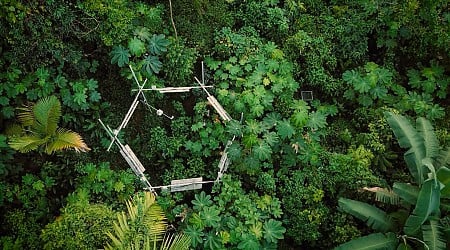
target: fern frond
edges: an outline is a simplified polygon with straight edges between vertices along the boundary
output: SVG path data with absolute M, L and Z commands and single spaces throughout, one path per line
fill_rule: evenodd
M 430 250 L 445 250 L 446 248 L 446 243 L 443 237 L 443 233 L 442 228 L 439 224 L 439 221 L 433 220 L 429 220 L 430 224 L 422 225 L 422 233 L 425 244 L 426 243 Z
M 363 190 L 364 190 L 375 193 L 375 200 L 379 202 L 382 202 L 387 204 L 398 205 L 400 200 L 400 197 L 395 193 L 391 190 L 386 188 L 377 187 L 367 188 L 369 187 L 364 187 Z
M 419 133 L 423 139 L 425 148 L 425 157 L 432 159 L 434 159 L 438 156 L 440 148 L 439 147 L 439 142 L 434 131 L 434 129 L 430 122 L 426 119 L 422 117 L 421 117 L 417 119 L 416 124 L 416 128 Z
M 68 149 L 73 149 L 77 152 L 85 152 L 90 150 L 90 149 L 84 142 L 81 136 L 77 133 L 66 129 L 60 128 L 59 128 L 56 133 L 54 137 L 53 141 L 48 142 L 46 146 L 46 153 L 50 154 L 56 151 Z

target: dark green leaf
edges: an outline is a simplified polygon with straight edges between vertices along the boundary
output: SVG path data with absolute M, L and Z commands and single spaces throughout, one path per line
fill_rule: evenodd
M 285 233 L 286 229 L 283 227 L 281 222 L 271 219 L 270 220 L 265 222 L 263 227 L 264 231 L 264 238 L 269 242 L 276 242 L 280 239 L 282 239 L 284 238 L 283 234 Z
M 161 34 L 157 35 L 153 35 L 149 42 L 149 48 L 150 52 L 154 55 L 161 55 L 162 53 L 167 51 L 167 47 L 170 43 L 170 41 L 166 39 L 165 40 L 165 35 Z
M 128 50 L 122 46 L 120 45 L 118 46 L 114 46 L 112 51 L 111 54 L 112 57 L 111 62 L 113 64 L 118 63 L 116 64 L 120 67 L 123 67 L 124 65 L 129 63 L 129 57 L 131 57 L 131 56 Z
M 395 249 L 399 243 L 397 238 L 395 234 L 393 233 L 381 234 L 383 233 L 374 233 L 369 235 L 357 238 L 341 245 L 335 248 L 334 250 L 370 250 L 391 249 Z
M 203 242 L 202 238 L 204 235 L 203 231 L 199 228 L 194 226 L 188 225 L 186 229 L 184 231 L 191 239 L 192 246 L 195 247 L 201 243 Z
M 200 194 L 195 194 L 195 198 L 192 202 L 192 203 L 194 206 L 193 208 L 198 211 L 202 210 L 205 207 L 207 207 L 211 205 L 212 203 L 211 196 L 206 194 L 203 190 Z
M 437 186 L 434 179 L 427 179 L 423 184 L 419 192 L 419 194 L 415 208 L 405 223 L 404 232 L 409 235 L 415 235 L 419 230 L 424 223 L 428 220 L 429 216 L 437 212 L 439 208 L 440 204 L 440 191 L 438 185 Z
M 261 142 L 257 145 L 253 146 L 252 150 L 253 152 L 260 161 L 263 161 L 271 158 L 272 150 L 270 146 L 266 143 L 265 142 Z
M 154 56 L 146 56 L 144 60 L 143 61 L 143 66 L 146 72 L 150 75 L 154 74 L 152 73 L 158 74 L 162 67 L 162 63 L 160 62 L 158 57 Z
M 138 57 L 142 55 L 145 51 L 145 44 L 141 40 L 136 37 L 135 37 L 128 42 L 128 47 L 132 55 L 138 56 Z
M 276 127 L 277 128 L 277 132 L 281 139 L 291 138 L 295 133 L 295 131 L 291 124 L 290 124 L 289 120 L 285 119 L 283 121 L 279 121 Z

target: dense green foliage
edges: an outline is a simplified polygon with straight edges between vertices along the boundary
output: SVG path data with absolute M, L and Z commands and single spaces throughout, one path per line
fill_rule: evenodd
M 271 0 L 70 1 L 58 0 L 37 1 L 7 0 L 0 4 L 0 249 L 84 249 L 137 247 L 147 249 L 176 247 L 202 249 L 350 249 L 382 247 L 386 249 L 448 249 L 450 236 L 450 143 L 448 94 L 450 82 L 450 7 L 449 0 L 426 0 L 361 1 Z M 221 158 L 225 153 L 231 163 L 220 181 L 203 185 L 202 190 L 179 192 L 159 191 L 157 199 L 148 193 L 139 193 L 143 186 L 114 146 L 106 152 L 111 139 L 98 123 L 99 118 L 113 129 L 119 127 L 137 91 L 130 67 L 146 88 L 199 87 L 195 77 L 213 87 L 181 93 L 145 91 L 128 124 L 116 137 L 131 147 L 145 168 L 145 175 L 152 185 L 169 185 L 172 180 L 199 177 L 216 181 Z M 232 119 L 227 122 L 219 115 L 209 94 L 215 97 Z

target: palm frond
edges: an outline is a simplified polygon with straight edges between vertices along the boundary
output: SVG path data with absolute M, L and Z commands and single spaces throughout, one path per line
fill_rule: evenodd
M 343 198 L 339 198 L 339 207 L 348 213 L 365 222 L 371 228 L 380 232 L 386 232 L 394 230 L 394 224 L 389 216 L 382 210 L 369 204 L 362 202 L 354 200 Z
M 9 141 L 9 143 L 10 147 L 22 153 L 26 153 L 37 149 L 42 145 L 45 144 L 46 140 L 36 136 L 23 136 L 19 137 L 11 137 Z
M 443 230 L 441 226 L 439 225 L 439 221 L 433 220 L 429 220 L 430 224 L 428 224 L 422 225 L 422 233 L 425 244 L 426 243 L 430 250 L 445 250 L 446 248 L 446 243 L 443 237 Z
M 26 105 L 20 108 L 17 108 L 17 110 L 19 110 L 17 117 L 20 122 L 24 127 L 31 126 L 34 124 L 35 120 L 35 118 L 33 112 L 33 106 Z
M 423 168 L 421 164 L 421 161 L 426 155 L 424 140 L 422 137 L 412 125 L 410 121 L 406 117 L 392 113 L 393 112 L 386 112 L 387 121 L 394 133 L 397 138 L 400 147 L 404 148 L 409 150 L 404 154 L 405 160 L 412 175 L 416 182 L 420 185 L 423 183 Z
M 114 232 L 107 232 L 112 242 L 107 244 L 106 249 L 147 249 L 147 248 L 152 240 L 158 241 L 162 240 L 167 227 L 166 224 L 166 218 L 161 207 L 156 203 L 154 195 L 149 192 L 145 192 L 143 196 L 138 196 L 134 199 L 128 200 L 126 204 L 127 208 L 127 216 L 123 212 L 118 216 L 118 220 L 114 224 Z
M 191 244 L 191 240 L 189 236 L 185 234 L 182 233 L 174 235 L 172 234 L 166 234 L 160 248 L 160 250 L 186 250 L 190 248 Z
M 370 188 L 366 187 L 364 187 L 363 190 L 376 193 L 375 194 L 375 200 L 381 202 L 388 204 L 397 205 L 399 204 L 400 198 L 398 195 L 391 190 L 387 188 L 375 187 Z
M 84 142 L 81 136 L 77 133 L 66 129 L 60 128 L 59 128 L 55 134 L 54 139 L 46 144 L 46 153 L 50 154 L 56 151 L 68 149 L 73 149 L 77 152 L 85 152 L 89 150 L 91 149 L 84 143 Z
M 393 233 L 381 234 L 383 233 L 376 233 L 357 238 L 341 245 L 335 248 L 334 250 L 370 250 L 391 249 L 396 249 L 398 244 L 398 240 L 395 234 Z
M 33 125 L 34 128 L 37 132 L 48 135 L 51 135 L 55 133 L 57 128 L 57 125 L 61 116 L 61 105 L 58 99 L 54 96 L 49 96 L 51 97 L 46 97 L 38 101 L 33 107 L 33 111 L 35 122 Z

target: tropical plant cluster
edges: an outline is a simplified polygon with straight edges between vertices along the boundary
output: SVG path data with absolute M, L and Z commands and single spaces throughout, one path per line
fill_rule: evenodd
M 34 1 L 10 0 L 0 2 L 0 249 L 391 249 L 450 249 L 450 108 L 448 100 L 450 81 L 450 0 L 396 0 L 391 1 L 243 0 L 73 1 L 57 0 Z M 145 168 L 145 177 L 154 186 L 167 186 L 174 180 L 200 177 L 218 181 L 202 185 L 201 189 L 176 192 L 165 189 L 149 192 L 114 145 L 108 150 L 112 139 L 99 122 L 99 118 L 110 127 L 118 141 L 129 146 Z M 145 90 L 125 128 L 116 132 L 138 91 L 137 80 Z M 154 89 L 192 87 L 187 92 L 161 93 Z M 220 168 L 225 155 L 230 163 L 223 176 Z M 224 119 L 213 98 L 221 105 L 231 119 Z M 207 85 L 204 91 L 198 83 Z

